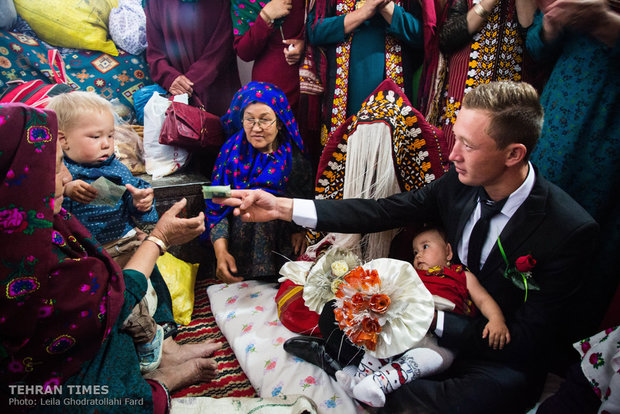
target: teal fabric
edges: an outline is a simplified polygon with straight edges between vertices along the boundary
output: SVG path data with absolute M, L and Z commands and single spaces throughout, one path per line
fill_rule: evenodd
M 357 113 L 365 100 L 385 78 L 385 35 L 390 34 L 400 40 L 403 47 L 403 74 L 405 82 L 405 93 L 411 98 L 413 72 L 422 64 L 423 54 L 423 44 L 422 21 L 419 15 L 419 6 L 411 13 L 406 13 L 402 7 L 395 6 L 392 22 L 390 26 L 379 14 L 365 22 L 353 32 L 353 38 L 351 46 L 347 110 L 347 117 Z M 328 10 L 328 16 L 315 23 L 315 15 L 313 11 L 309 14 L 307 28 L 309 42 L 313 45 L 327 47 L 328 67 L 328 93 L 325 100 L 331 108 L 333 100 L 336 70 L 336 57 L 335 48 L 336 44 L 345 41 L 344 24 L 345 15 L 335 16 L 335 10 Z
M 541 41 L 542 17 L 540 12 L 528 34 L 527 47 L 534 57 L 545 58 L 560 54 L 541 96 L 541 102 L 545 110 L 545 119 L 540 140 L 532 155 L 532 160 L 544 176 L 562 188 L 582 204 L 596 220 L 610 214 L 611 201 L 620 171 L 620 118 L 618 114 L 620 99 L 620 41 L 613 49 L 588 36 L 569 32 L 552 45 L 546 45 Z M 615 218 L 620 218 L 620 204 L 614 203 Z
M 538 11 L 534 24 L 528 32 L 527 45 L 529 52 L 540 61 L 557 58 L 556 63 L 541 96 L 541 102 L 545 111 L 545 119 L 540 140 L 532 155 L 532 160 L 542 175 L 563 189 L 583 206 L 601 226 L 601 242 L 598 258 L 589 258 L 593 264 L 593 274 L 606 273 L 610 280 L 618 280 L 616 260 L 617 249 L 620 245 L 620 204 L 618 196 L 620 189 L 620 120 L 619 112 L 620 98 L 620 39 L 614 47 L 610 47 L 587 35 L 566 31 L 554 44 L 546 44 L 541 41 L 542 14 Z M 612 286 L 609 294 L 615 290 Z
M 86 50 L 74 50 L 67 53 L 62 53 L 69 85 L 75 90 L 93 91 L 110 101 L 116 99 L 129 111 L 131 118 L 135 118 L 133 107 L 133 93 L 143 87 L 153 83 L 144 55 L 133 55 L 119 50 L 119 56 L 111 56 L 104 53 Z M 4 31 L 0 31 L 0 95 L 6 87 L 7 82 L 18 79 L 26 81 L 40 79 L 47 83 L 52 83 L 49 65 L 47 61 L 47 47 L 38 39 L 25 34 Z
M 100 349 L 92 360 L 84 364 L 80 372 L 66 381 L 62 388 L 64 394 L 50 396 L 61 400 L 61 405 L 39 405 L 34 413 L 93 413 L 97 412 L 130 413 L 153 413 L 153 404 L 151 387 L 142 377 L 139 367 L 139 363 L 132 337 L 120 331 L 120 327 L 135 305 L 144 297 L 147 287 L 147 281 L 143 274 L 134 270 L 124 270 L 126 289 L 124 293 L 125 301 L 120 315 L 109 336 L 103 342 Z M 173 321 L 171 298 L 164 281 L 156 266 L 150 278 L 158 297 L 158 308 L 154 317 L 158 323 Z M 99 388 L 97 392 L 93 389 L 81 395 L 75 393 L 77 388 L 69 386 L 106 386 L 108 389 Z

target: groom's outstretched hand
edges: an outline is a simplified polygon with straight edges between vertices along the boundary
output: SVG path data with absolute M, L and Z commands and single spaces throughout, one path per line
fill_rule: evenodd
M 258 189 L 256 190 L 232 190 L 230 198 L 213 198 L 213 202 L 235 208 L 233 214 L 240 217 L 244 222 L 265 222 L 278 219 L 288 221 L 292 221 L 293 200 L 289 198 L 278 197 L 263 190 Z

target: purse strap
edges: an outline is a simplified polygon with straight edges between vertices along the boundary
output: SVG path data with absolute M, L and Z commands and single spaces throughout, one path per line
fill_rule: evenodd
M 60 54 L 57 49 L 49 49 L 48 52 L 48 62 L 50 66 L 54 79 L 56 83 L 67 83 L 67 77 L 65 69 L 64 62 Z
M 206 109 L 204 105 L 200 99 L 197 94 L 193 93 L 191 97 L 190 98 L 190 104 L 204 111 L 206 111 Z

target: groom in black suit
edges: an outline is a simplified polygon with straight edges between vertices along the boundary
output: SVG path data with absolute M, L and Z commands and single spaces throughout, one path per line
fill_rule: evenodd
M 482 335 L 485 318 L 464 319 L 448 312 L 439 312 L 433 324 L 440 345 L 450 347 L 460 352 L 453 366 L 441 375 L 409 382 L 387 397 L 385 412 L 498 413 L 522 413 L 537 400 L 550 362 L 567 349 L 570 342 L 590 334 L 587 317 L 583 308 L 584 289 L 587 285 L 589 260 L 593 255 L 598 226 L 591 216 L 564 192 L 538 175 L 528 158 L 539 137 L 544 114 L 534 89 L 526 83 L 493 82 L 479 86 L 466 95 L 454 126 L 456 142 L 449 158 L 454 165 L 445 175 L 418 191 L 402 193 L 380 200 L 305 200 L 278 198 L 259 190 L 232 191 L 233 198 L 223 201 L 246 221 L 293 220 L 298 224 L 324 231 L 343 233 L 368 233 L 406 226 L 412 223 L 436 222 L 445 228 L 449 242 L 456 247 L 457 260 L 468 266 L 501 307 L 513 340 L 501 350 L 491 349 Z M 503 275 L 507 267 L 513 267 L 517 259 L 529 255 L 535 260 L 531 281 L 541 289 L 525 291 Z M 330 354 L 345 364 L 351 364 L 349 356 L 355 349 L 342 344 L 337 326 L 322 324 L 323 337 L 331 337 L 326 346 Z M 498 238 L 508 262 L 507 266 L 498 244 Z

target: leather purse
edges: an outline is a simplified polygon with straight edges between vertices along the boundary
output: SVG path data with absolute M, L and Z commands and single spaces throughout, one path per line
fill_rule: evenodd
M 206 111 L 197 96 L 192 98 L 199 106 L 188 105 L 181 102 L 172 101 L 166 112 L 165 119 L 160 132 L 159 141 L 160 144 L 178 146 L 187 149 L 195 149 L 208 148 L 219 149 L 224 141 L 224 134 L 221 122 L 219 117 Z

